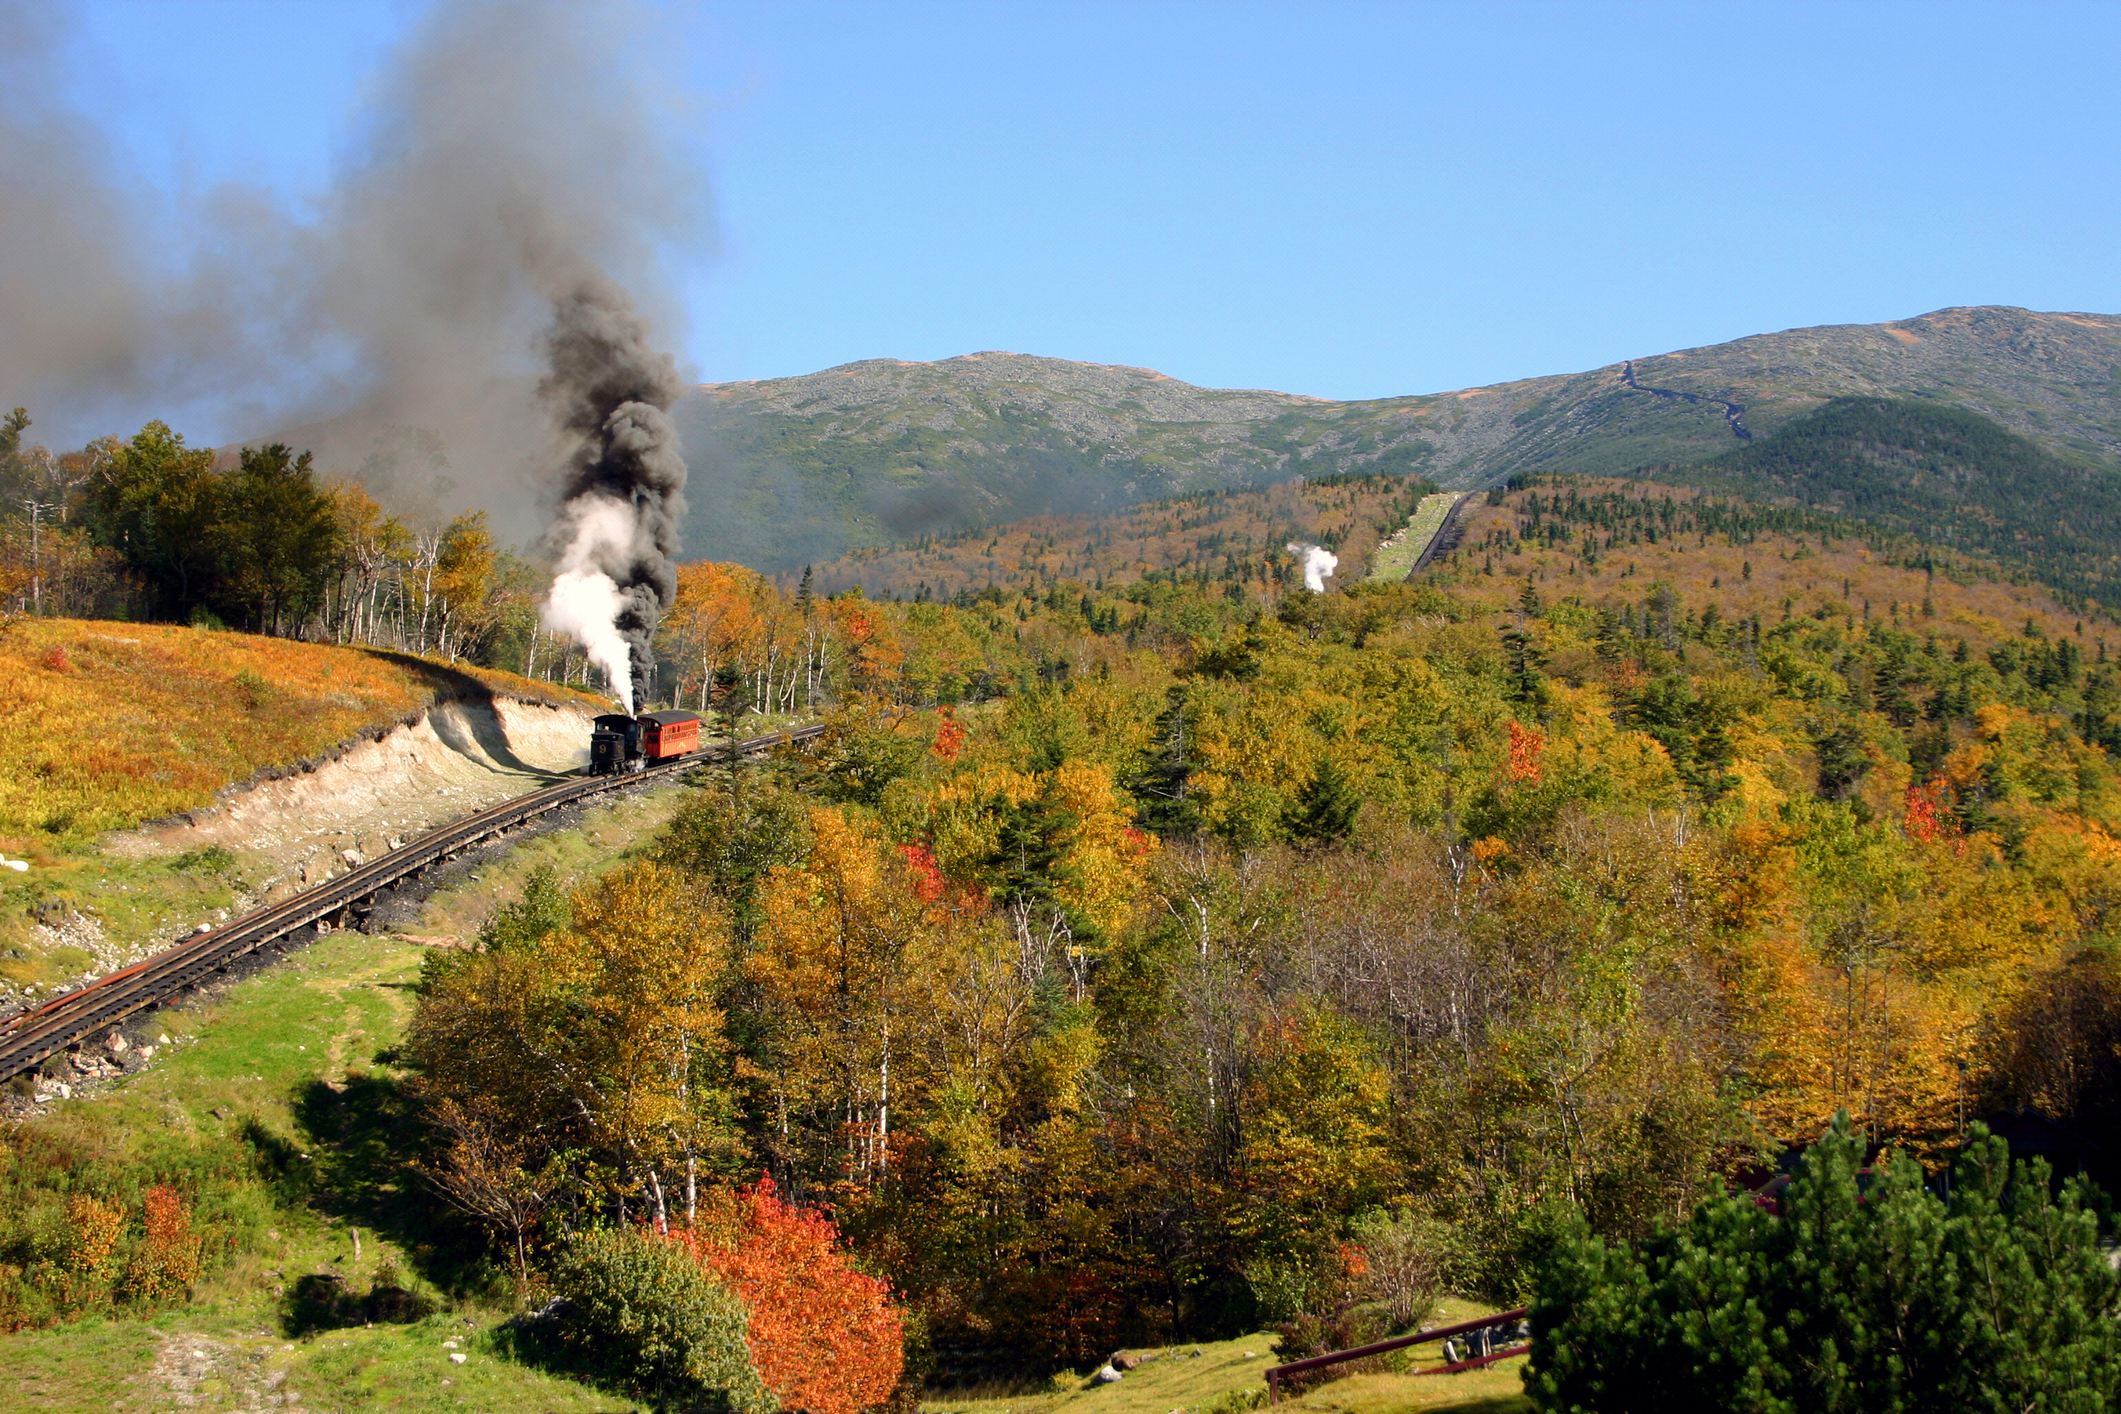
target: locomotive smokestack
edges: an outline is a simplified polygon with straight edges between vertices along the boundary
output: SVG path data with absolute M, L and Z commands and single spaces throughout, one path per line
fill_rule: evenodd
M 549 371 L 540 387 L 565 447 L 564 505 L 546 543 L 558 562 L 555 580 L 541 613 L 547 628 L 575 639 L 605 672 L 612 690 L 630 715 L 651 671 L 650 643 L 655 626 L 676 597 L 678 536 L 687 470 L 668 411 L 683 389 L 672 357 L 649 347 L 646 328 L 625 292 L 601 276 L 589 275 L 554 301 L 554 322 L 548 335 Z

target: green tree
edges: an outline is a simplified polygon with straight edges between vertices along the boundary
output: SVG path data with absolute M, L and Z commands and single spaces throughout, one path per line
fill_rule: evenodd
M 639 1231 L 587 1232 L 577 1240 L 554 1274 L 555 1291 L 568 1302 L 567 1335 L 592 1365 L 619 1384 L 675 1409 L 728 1411 L 732 1414 L 770 1414 L 778 1405 L 755 1369 L 745 1339 L 749 1313 L 736 1295 L 702 1269 L 681 1246 Z
M 310 452 L 296 456 L 285 444 L 242 449 L 237 469 L 223 478 L 216 497 L 219 513 L 211 538 L 219 600 L 225 614 L 276 634 L 299 626 L 321 604 L 326 587 L 338 573 L 341 541 L 332 497 L 317 483 Z
M 1286 814 L 1286 825 L 1291 837 L 1301 844 L 1320 846 L 1340 842 L 1352 834 L 1362 803 L 1362 799 L 1332 757 L 1322 758 L 1310 781 L 1300 788 L 1293 806 Z
M 1156 718 L 1151 744 L 1141 769 L 1132 783 L 1133 793 L 1142 801 L 1141 820 L 1146 827 L 1165 837 L 1183 837 L 1199 833 L 1202 813 L 1191 786 L 1192 765 L 1189 749 L 1190 722 L 1187 690 L 1183 684 L 1173 684 L 1167 691 L 1165 710 Z
M 1913 1160 L 1893 1157 L 1864 1172 L 1865 1141 L 1842 1116 L 1806 1155 L 1772 1215 L 1746 1194 L 1725 1194 L 1702 1203 L 1687 1224 L 1632 1247 L 1593 1236 L 1580 1218 L 1568 1220 L 1537 1271 L 1533 1355 L 1525 1388 L 1542 1410 L 1610 1413 L 1694 1408 L 1774 1414 L 1895 1414 L 1899 1411 L 2108 1410 L 2121 1391 L 2121 1283 L 2103 1259 L 2089 1184 L 2075 1179 L 2053 1197 L 2045 1162 L 2010 1165 L 2007 1146 L 1977 1125 L 1953 1172 L 1949 1201 L 1928 1192 Z
M 163 613 L 178 618 L 206 605 L 215 588 L 223 510 L 221 481 L 213 472 L 211 451 L 186 448 L 182 436 L 156 420 L 119 448 L 90 487 L 86 511 L 93 532 L 147 580 Z
M 1546 657 L 1528 632 L 1512 627 L 1501 634 L 1505 660 L 1505 672 L 1510 700 L 1537 707 L 1546 705 L 1549 695 L 1541 669 Z

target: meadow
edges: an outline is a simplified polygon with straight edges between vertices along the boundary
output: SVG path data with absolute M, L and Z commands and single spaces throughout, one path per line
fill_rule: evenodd
M 181 626 L 17 617 L 0 624 L 0 669 L 10 684 L 0 703 L 0 850 L 38 863 L 80 847 L 101 833 L 211 803 L 219 791 L 263 771 L 289 769 L 361 734 L 387 728 L 447 698 L 499 693 L 539 702 L 601 702 L 597 698 L 498 671 L 402 653 Z

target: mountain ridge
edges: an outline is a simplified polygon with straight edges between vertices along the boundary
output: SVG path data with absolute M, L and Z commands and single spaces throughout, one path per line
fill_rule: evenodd
M 1603 474 L 1704 460 L 1842 396 L 1926 397 L 1979 413 L 2071 460 L 2121 471 L 2121 316 L 1975 305 L 1880 324 L 1811 326 L 1613 362 L 1593 370 L 1386 399 L 1333 400 L 1271 390 L 1203 388 L 1152 370 L 990 350 L 933 361 L 867 359 L 796 377 L 701 385 L 675 409 L 696 472 L 687 553 L 776 569 L 933 531 L 999 523 L 1032 514 L 1098 511 L 1172 495 L 1359 470 L 1419 474 L 1448 488 L 1485 487 L 1527 471 Z

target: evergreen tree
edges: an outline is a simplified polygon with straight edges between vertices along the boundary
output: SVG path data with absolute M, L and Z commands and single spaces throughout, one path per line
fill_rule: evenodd
M 1322 758 L 1311 780 L 1299 790 L 1295 804 L 1285 817 L 1289 835 L 1300 844 L 1320 846 L 1341 842 L 1351 835 L 1362 804 L 1361 798 L 1332 758 Z
M 1156 718 L 1153 739 L 1143 768 L 1132 783 L 1133 792 L 1141 802 L 1141 824 L 1162 837 L 1183 837 L 1198 833 L 1202 825 L 1198 801 L 1193 797 L 1190 782 L 1192 771 L 1188 742 L 1189 732 L 1187 691 L 1183 684 L 1172 686 L 1167 693 L 1165 710 Z
M 1549 701 L 1544 679 L 1539 670 L 1545 660 L 1544 655 L 1537 647 L 1530 634 L 1520 629 L 1509 629 L 1502 633 L 1508 694 L 1511 701 L 1534 706 L 1543 706 Z
M 2121 1391 L 2121 1282 L 2103 1259 L 2089 1184 L 2075 1179 L 2054 1198 L 2044 1160 L 2011 1166 L 2007 1146 L 1977 1124 L 1954 1170 L 1949 1201 L 1928 1192 L 1916 1162 L 1896 1157 L 1863 1172 L 1865 1143 L 1843 1115 L 1807 1153 L 1773 1213 L 1742 1192 L 1705 1201 L 1685 1226 L 1632 1246 L 1599 1238 L 1573 1215 L 1537 1271 L 1533 1354 L 1526 1389 L 1541 1410 L 1607 1414 L 1692 1409 L 1768 1414 L 1913 1414 L 1917 1411 L 2109 1410 Z

